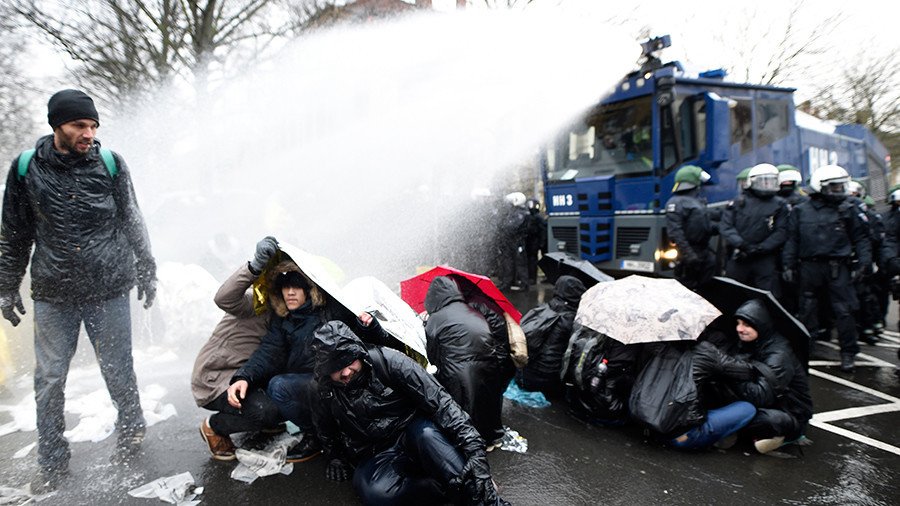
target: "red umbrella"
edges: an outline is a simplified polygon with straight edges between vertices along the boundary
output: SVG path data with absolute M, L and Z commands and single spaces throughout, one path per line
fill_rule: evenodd
M 424 301 L 429 287 L 433 279 L 440 276 L 448 276 L 456 281 L 465 299 L 470 302 L 483 302 L 499 313 L 506 312 L 518 323 L 522 315 L 502 293 L 489 277 L 463 271 L 447 266 L 437 266 L 429 271 L 402 281 L 400 285 L 402 299 L 418 312 L 424 311 Z

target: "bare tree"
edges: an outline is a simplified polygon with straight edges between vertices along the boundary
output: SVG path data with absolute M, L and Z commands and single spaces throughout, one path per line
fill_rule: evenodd
M 806 106 L 812 114 L 843 122 L 864 124 L 890 149 L 892 160 L 900 160 L 900 76 L 895 72 L 900 64 L 900 57 L 892 51 L 882 55 L 872 55 L 869 49 L 853 60 L 857 63 L 846 66 L 839 82 L 821 87 L 815 98 Z
M 485 6 L 489 8 L 507 8 L 507 9 L 524 7 L 532 3 L 535 0 L 482 0 Z
M 31 106 L 38 92 L 28 78 L 22 74 L 25 39 L 16 29 L 5 7 L 0 7 L 0 31 L 3 35 L 0 39 L 0 122 L 7 127 L 0 129 L 0 176 L 4 182 L 9 161 L 16 157 L 20 151 L 33 145 L 38 128 L 33 118 Z
M 727 70 L 730 75 L 740 76 L 744 81 L 768 85 L 779 85 L 790 79 L 809 77 L 813 69 L 821 63 L 821 59 L 832 46 L 831 33 L 845 18 L 840 14 L 832 15 L 817 23 L 816 28 L 804 27 L 801 21 L 808 18 L 804 1 L 792 5 L 783 22 L 772 22 L 773 17 L 770 12 L 760 12 L 759 7 L 747 8 L 740 14 L 729 18 L 739 20 L 735 23 L 725 23 L 723 32 L 715 37 L 722 46 L 734 48 L 734 55 L 727 60 L 733 62 Z M 752 36 L 761 25 L 766 27 L 762 34 Z
M 284 8 L 284 2 L 276 0 L 81 0 L 12 0 L 13 8 L 27 23 L 79 64 L 76 74 L 112 101 L 157 88 L 162 83 L 179 79 L 191 84 L 201 93 L 206 91 L 209 75 L 217 66 L 224 67 L 233 51 L 248 43 L 259 50 L 290 30 L 289 17 L 277 15 L 277 11 Z

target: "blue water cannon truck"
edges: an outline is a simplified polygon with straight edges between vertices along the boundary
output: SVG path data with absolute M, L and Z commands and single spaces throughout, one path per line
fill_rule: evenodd
M 838 163 L 862 184 L 876 201 L 883 202 L 890 183 L 889 151 L 862 125 L 834 125 L 794 109 L 794 88 L 727 82 L 724 71 L 703 72 L 697 77 L 686 77 L 679 62 L 662 63 L 658 54 L 671 43 L 668 35 L 644 42 L 641 68 L 625 76 L 611 93 L 573 122 L 543 151 L 541 159 L 548 223 L 548 250 L 587 260 L 608 273 L 621 276 L 630 272 L 671 277 L 677 253 L 666 234 L 665 211 L 676 170 L 686 164 L 701 166 L 713 179 L 703 190 L 710 207 L 724 207 L 738 194 L 737 173 L 758 163 L 790 164 L 799 168 L 805 181 L 821 166 Z

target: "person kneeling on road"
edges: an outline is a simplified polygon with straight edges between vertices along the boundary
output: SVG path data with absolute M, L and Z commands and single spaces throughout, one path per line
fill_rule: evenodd
M 484 443 L 467 415 L 436 380 L 411 359 L 394 350 L 375 347 L 368 348 L 343 322 L 330 321 L 316 331 L 316 371 L 322 410 L 315 413 L 316 428 L 323 448 L 329 458 L 325 476 L 330 480 L 343 481 L 352 478 L 354 488 L 364 504 L 436 504 L 501 505 L 508 504 L 499 497 L 492 480 Z
M 778 448 L 786 441 L 794 441 L 800 439 L 808 421 L 812 416 L 812 401 L 806 372 L 792 350 L 787 340 L 772 328 L 770 315 L 761 301 L 752 300 L 745 303 L 736 311 L 737 331 L 741 344 L 741 353 L 749 353 L 750 364 L 759 372 L 752 380 L 737 384 L 737 394 L 744 400 L 752 403 L 757 409 L 756 415 L 743 431 L 755 440 L 755 447 L 761 453 L 767 453 Z

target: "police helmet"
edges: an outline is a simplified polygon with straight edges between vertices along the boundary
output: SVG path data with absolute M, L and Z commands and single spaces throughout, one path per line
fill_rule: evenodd
M 802 181 L 802 176 L 800 170 L 790 165 L 779 165 L 778 182 L 779 186 L 791 185 L 795 186 Z
M 524 207 L 526 203 L 527 199 L 525 195 L 521 192 L 514 192 L 506 195 L 504 198 L 505 201 L 513 206 L 518 207 Z
M 540 203 L 537 199 L 533 198 L 529 198 L 526 202 L 526 208 L 530 210 L 531 211 L 540 211 Z
M 749 186 L 754 192 L 765 195 L 773 195 L 778 189 L 778 169 L 773 165 L 767 163 L 763 163 L 757 165 L 750 169 L 748 176 Z
M 710 182 L 711 176 L 700 167 L 692 165 L 687 165 L 682 167 L 676 172 L 674 180 L 675 184 L 672 191 L 675 192 L 684 191 L 696 188 L 705 183 Z
M 835 165 L 827 165 L 819 168 L 814 172 L 810 179 L 810 186 L 813 191 L 827 197 L 835 199 L 843 199 L 848 193 L 848 186 L 850 182 L 850 177 L 846 170 L 839 166 Z
M 848 190 L 850 194 L 859 198 L 863 200 L 866 196 L 866 192 L 865 187 L 861 182 L 855 180 L 851 180 L 848 185 Z
M 900 205 L 900 183 L 891 187 L 888 191 L 888 197 L 887 199 L 889 203 L 895 206 Z

